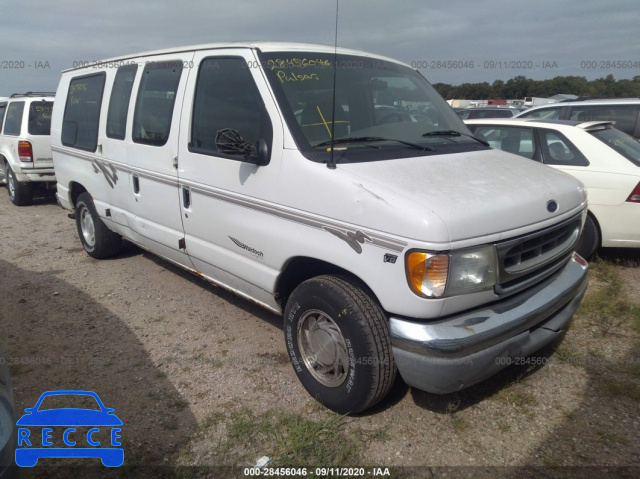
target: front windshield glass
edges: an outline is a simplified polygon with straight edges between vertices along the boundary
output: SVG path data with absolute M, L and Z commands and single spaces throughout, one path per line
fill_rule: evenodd
M 261 64 L 272 86 L 289 127 L 301 151 L 306 152 L 325 151 L 333 138 L 342 150 L 366 150 L 369 155 L 384 149 L 409 150 L 417 145 L 426 147 L 428 154 L 448 153 L 452 145 L 468 149 L 480 146 L 460 119 L 426 80 L 416 71 L 401 65 L 379 59 L 339 54 L 335 57 L 336 71 L 335 109 L 333 105 L 334 55 L 311 52 L 278 52 L 274 53 L 260 53 Z
M 605 129 L 590 131 L 592 135 L 600 140 L 629 160 L 637 166 L 640 166 L 640 143 L 632 137 L 617 129 L 609 127 Z

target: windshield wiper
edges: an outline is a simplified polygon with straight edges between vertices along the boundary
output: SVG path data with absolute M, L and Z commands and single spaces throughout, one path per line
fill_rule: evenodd
M 486 146 L 490 146 L 490 144 L 484 140 L 483 140 L 472 135 L 467 134 L 454 130 L 438 130 L 434 131 L 428 132 L 422 135 L 423 137 L 436 136 L 464 136 L 469 137 L 473 139 Z
M 379 142 L 384 141 L 390 141 L 400 143 L 410 147 L 424 151 L 435 151 L 435 149 L 429 146 L 419 144 L 397 139 L 393 139 L 381 137 L 364 136 L 362 137 L 347 137 L 334 140 L 330 140 L 314 145 L 314 148 L 326 146 L 333 144 L 334 145 L 353 143 Z

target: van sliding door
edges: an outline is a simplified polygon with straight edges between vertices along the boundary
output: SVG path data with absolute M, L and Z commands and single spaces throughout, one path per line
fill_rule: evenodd
M 177 169 L 178 142 L 185 87 L 191 70 L 193 51 L 138 59 L 138 68 L 141 72 L 134 88 L 135 97 L 131 103 L 133 110 L 129 116 L 130 121 L 131 141 L 127 142 L 127 157 L 130 170 L 128 192 L 128 209 L 134 216 L 132 227 L 134 241 L 173 261 L 188 267 L 192 267 L 184 248 L 184 234 L 181 215 Z

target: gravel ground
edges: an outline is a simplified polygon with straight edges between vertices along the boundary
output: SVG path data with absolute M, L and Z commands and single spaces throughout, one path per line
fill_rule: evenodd
M 43 390 L 84 389 L 96 391 L 122 420 L 126 463 L 206 466 L 224 464 L 248 465 L 232 454 L 222 459 L 212 454 L 224 434 L 224 427 L 207 427 L 213 417 L 229 417 L 245 409 L 257 413 L 283 411 L 321 420 L 332 416 L 309 397 L 296 378 L 287 358 L 280 318 L 128 244 L 121 256 L 99 262 L 83 253 L 74 224 L 51 198 L 37 201 L 34 206 L 17 208 L 0 193 L 0 333 L 14 381 L 17 412 L 34 405 Z M 411 390 L 399 382 L 388 399 L 368 413 L 343 420 L 345 431 L 350 434 L 375 433 L 359 453 L 363 463 L 380 466 L 632 466 L 637 474 L 640 466 L 640 413 L 636 374 L 623 376 L 631 392 L 608 387 L 621 369 L 640 360 L 639 333 L 620 324 L 604 334 L 595 319 L 578 315 L 564 342 L 535 355 L 544 366 L 514 366 L 482 384 L 454 395 L 439 396 Z M 640 268 L 619 266 L 630 300 L 639 303 Z M 270 444 L 263 444 L 252 456 L 270 455 Z M 593 280 L 588 295 L 599 283 Z

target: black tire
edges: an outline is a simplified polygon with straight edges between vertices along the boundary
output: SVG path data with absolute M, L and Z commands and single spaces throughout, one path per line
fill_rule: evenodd
M 121 236 L 111 231 L 107 227 L 102 221 L 97 213 L 91 196 L 86 192 L 79 194 L 75 207 L 75 216 L 78 233 L 84 249 L 91 256 L 98 259 L 108 258 L 119 253 L 121 246 L 122 240 Z
M 581 256 L 586 259 L 590 258 L 596 251 L 600 245 L 600 236 L 598 228 L 590 213 L 587 218 L 576 248 L 576 252 Z
M 284 317 L 285 340 L 290 359 L 298 378 L 309 394 L 326 407 L 340 414 L 360 412 L 372 406 L 384 398 L 392 386 L 397 372 L 393 358 L 388 321 L 379 304 L 364 289 L 349 278 L 326 275 L 313 278 L 302 283 L 293 292 L 287 302 Z M 324 372 L 321 367 L 323 358 L 326 367 Z
M 7 162 L 5 173 L 6 181 L 6 187 L 9 194 L 10 201 L 17 206 L 24 206 L 31 205 L 33 200 L 31 185 L 27 183 L 20 183 L 15 176 L 15 174 Z

